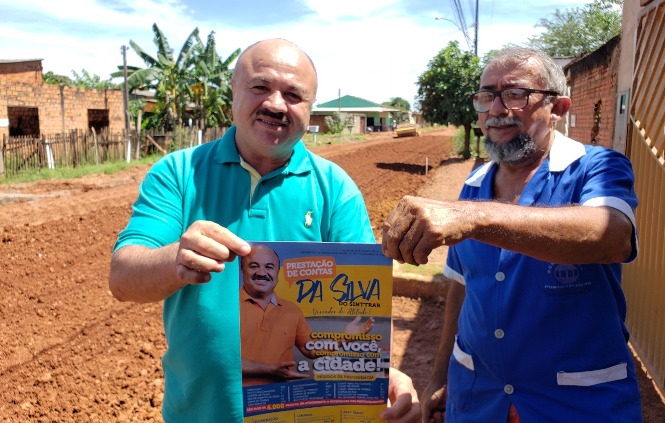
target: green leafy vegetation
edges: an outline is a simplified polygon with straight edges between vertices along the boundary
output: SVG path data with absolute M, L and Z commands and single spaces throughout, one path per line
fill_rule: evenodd
M 429 63 L 426 70 L 418 79 L 418 93 L 417 97 L 423 117 L 426 121 L 433 124 L 452 125 L 463 127 L 465 131 L 464 149 L 462 153 L 465 158 L 470 158 L 470 141 L 472 129 L 472 124 L 477 118 L 477 114 L 473 109 L 469 98 L 477 89 L 481 73 L 479 59 L 470 52 L 462 52 L 457 41 L 449 43 L 447 47 L 441 50 Z
M 350 125 L 352 125 L 352 121 L 353 117 L 345 114 L 340 114 L 336 112 L 331 113 L 333 114 L 324 117 L 325 122 L 328 127 L 330 135 L 341 134 Z
M 94 89 L 102 90 L 109 89 L 115 89 L 119 88 L 118 84 L 113 83 L 111 78 L 104 80 L 99 76 L 95 74 L 91 74 L 83 68 L 80 74 L 75 71 L 72 71 L 73 78 L 55 74 L 51 71 L 46 72 L 43 76 L 44 82 L 48 84 L 69 86 L 70 87 L 74 87 Z
M 145 68 L 127 66 L 127 82 L 130 91 L 142 90 L 154 93 L 156 104 L 154 112 L 144 118 L 142 125 L 144 129 L 159 128 L 170 130 L 192 120 L 199 128 L 227 126 L 231 123 L 231 98 L 230 81 L 232 72 L 229 66 L 241 52 L 237 48 L 230 56 L 223 60 L 217 55 L 214 31 L 209 34 L 205 43 L 200 39 L 198 27 L 192 30 L 176 57 L 166 37 L 156 24 L 152 25 L 156 50 L 155 56 L 150 54 L 131 39 L 129 47 L 147 64 Z M 124 67 L 119 65 L 119 70 L 113 73 L 112 77 L 124 77 Z
M 456 132 L 452 139 L 454 150 L 458 154 L 463 155 L 465 146 L 465 129 L 462 127 L 458 127 Z M 471 145 L 470 152 L 472 156 L 479 157 L 485 157 L 484 142 L 485 137 L 481 136 L 479 140 L 474 134 L 471 139 Z M 474 129 L 477 125 L 473 125 Z
M 536 26 L 544 28 L 544 33 L 529 39 L 529 46 L 546 52 L 553 57 L 573 57 L 594 51 L 621 32 L 621 25 L 623 0 L 595 0 L 594 2 L 586 5 L 582 8 L 575 8 L 562 11 L 557 8 L 552 17 L 541 19 Z
M 107 162 L 97 165 L 84 165 L 76 167 L 59 167 L 52 169 L 46 169 L 26 171 L 19 174 L 11 178 L 0 178 L 0 185 L 5 184 L 11 184 L 28 182 L 32 182 L 40 180 L 67 179 L 79 178 L 86 175 L 93 174 L 113 174 L 125 169 L 133 167 L 152 164 L 162 157 L 162 155 L 153 155 L 144 157 L 139 160 L 134 160 L 127 164 L 126 160 Z
M 442 266 L 439 264 L 425 264 L 417 266 L 406 263 L 401 265 L 401 270 L 406 273 L 416 274 L 421 275 L 432 275 L 434 276 L 443 275 L 442 270 Z

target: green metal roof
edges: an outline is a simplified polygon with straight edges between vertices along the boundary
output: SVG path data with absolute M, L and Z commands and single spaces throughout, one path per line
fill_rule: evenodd
M 360 98 L 348 95 L 346 95 L 334 100 L 323 103 L 316 105 L 317 108 L 362 108 L 385 107 L 380 104 L 376 103 Z

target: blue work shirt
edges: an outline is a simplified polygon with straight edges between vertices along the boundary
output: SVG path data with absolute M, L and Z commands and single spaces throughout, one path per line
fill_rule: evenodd
M 510 404 L 514 404 L 522 422 L 615 422 L 620 423 L 641 422 L 640 396 L 631 352 L 627 346 L 628 332 L 625 325 L 626 303 L 621 287 L 621 264 L 592 264 L 564 265 L 546 262 L 474 240 L 466 240 L 450 248 L 444 274 L 465 286 L 466 296 L 460 313 L 458 333 L 449 366 L 446 422 L 505 422 Z M 623 154 L 601 147 L 585 146 L 558 133 L 548 156 L 522 191 L 518 206 L 610 206 L 623 212 L 633 224 L 632 252 L 628 262 L 637 256 L 637 238 L 634 213 L 638 201 L 633 189 L 634 178 L 630 162 Z M 465 182 L 460 199 L 492 201 L 493 197 L 493 182 L 497 164 L 490 162 L 475 171 Z
M 152 167 L 141 186 L 127 227 L 120 233 L 114 250 L 134 244 L 157 248 L 176 242 L 194 221 L 203 220 L 216 222 L 247 241 L 281 241 L 374 242 L 374 237 L 364 201 L 355 183 L 340 167 L 307 151 L 302 141 L 296 144 L 290 160 L 286 165 L 260 178 L 251 197 L 251 176 L 241 165 L 235 142 L 235 127 L 231 127 L 220 140 L 168 154 Z M 214 274 L 210 283 L 185 286 L 165 300 L 163 314 L 166 340 L 168 348 L 163 360 L 165 383 L 163 417 L 167 423 L 242 422 L 243 416 L 242 398 L 239 317 L 238 260 L 233 260 L 222 273 Z

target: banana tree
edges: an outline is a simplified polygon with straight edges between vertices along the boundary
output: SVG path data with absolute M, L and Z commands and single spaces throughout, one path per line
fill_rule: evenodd
M 194 54 L 194 46 L 198 38 L 199 31 L 196 27 L 185 41 L 176 59 L 173 56 L 173 51 L 166 37 L 155 23 L 151 26 L 154 34 L 154 42 L 157 48 L 156 57 L 150 55 L 134 41 L 130 40 L 129 44 L 134 51 L 145 63 L 147 67 L 143 68 L 132 66 L 127 67 L 128 74 L 127 81 L 130 89 L 151 89 L 155 91 L 155 98 L 157 102 L 156 112 L 158 116 L 157 122 L 168 129 L 181 125 L 183 120 L 183 110 L 188 101 L 188 83 L 195 59 Z M 119 65 L 119 71 L 112 74 L 113 78 L 123 76 L 123 69 Z
M 201 128 L 226 125 L 231 125 L 231 105 L 232 99 L 230 87 L 230 81 L 232 72 L 229 68 L 231 63 L 237 58 L 241 50 L 237 49 L 223 61 L 216 52 L 216 43 L 213 30 L 209 35 L 205 44 L 197 37 L 197 42 L 195 46 L 196 58 L 193 63 L 194 67 L 190 75 L 190 94 L 198 113 L 197 119 Z

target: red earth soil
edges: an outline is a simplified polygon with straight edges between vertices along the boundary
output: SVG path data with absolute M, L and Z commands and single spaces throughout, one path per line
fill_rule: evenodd
M 78 179 L 0 186 L 0 290 L 3 294 L 0 312 L 0 422 L 100 422 L 160 421 L 163 381 L 160 360 L 166 348 L 161 317 L 161 303 L 139 304 L 118 302 L 110 294 L 107 283 L 111 251 L 117 234 L 126 224 L 137 189 L 147 170 L 145 165 L 112 175 L 93 175 Z M 418 137 L 397 139 L 374 133 L 368 141 L 318 146 L 311 149 L 339 164 L 352 176 L 365 196 L 373 226 L 378 238 L 381 222 L 404 194 L 417 194 L 444 199 L 454 199 L 464 178 L 475 163 L 454 157 L 450 141 L 451 130 L 446 129 Z M 440 290 L 425 295 L 413 287 L 431 284 L 403 274 L 400 278 L 404 294 L 393 297 L 394 334 L 392 363 L 413 377 L 416 388 L 420 391 L 424 388 L 433 360 L 445 302 Z M 665 422 L 665 407 L 646 374 L 640 371 L 645 422 Z M 444 254 L 438 252 L 431 258 L 440 263 Z

